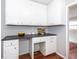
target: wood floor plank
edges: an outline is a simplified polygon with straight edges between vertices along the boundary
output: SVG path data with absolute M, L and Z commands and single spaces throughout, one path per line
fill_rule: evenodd
M 43 56 L 40 52 L 37 52 L 34 57 L 34 59 L 63 59 L 63 58 L 56 54 L 52 54 L 47 56 Z M 31 59 L 30 55 L 28 54 L 23 55 L 19 56 L 19 59 Z
M 34 56 L 35 58 L 33 59 L 64 59 L 55 53 L 47 56 L 43 56 L 41 52 L 40 54 L 39 50 L 38 53 Z
M 70 50 L 71 50 L 77 47 L 77 44 L 72 42 L 69 43 Z
M 28 54 L 23 54 L 25 55 L 21 55 L 20 54 L 19 59 L 31 59 L 30 55 Z

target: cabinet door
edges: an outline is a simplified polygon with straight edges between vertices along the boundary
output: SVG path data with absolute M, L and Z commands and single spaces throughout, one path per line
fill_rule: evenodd
M 16 40 L 12 40 L 6 41 L 3 42 L 4 46 L 5 47 L 16 46 L 19 44 L 19 40 L 17 38 Z
M 22 21 L 24 25 L 46 25 L 47 23 L 47 7 L 46 6 L 35 2 L 29 1 L 27 1 L 22 0 L 22 2 L 24 1 L 24 3 L 22 3 L 21 4 L 21 15 L 20 13 L 21 17 L 21 20 L 24 20 Z M 27 3 L 25 3 L 25 2 L 26 2 Z
M 40 43 L 41 42 L 41 38 L 33 38 L 32 41 L 33 39 L 33 43 Z
M 47 6 L 34 2 L 33 2 L 29 0 L 6 0 L 6 6 L 5 4 L 6 8 L 6 14 L 5 12 L 6 16 L 5 20 L 6 18 L 6 24 L 19 25 L 46 25 L 47 23 Z
M 64 2 L 66 1 L 62 0 L 58 1 L 59 0 L 56 0 L 54 1 L 50 4 L 48 6 L 48 24 L 51 25 L 61 25 L 65 24 L 65 19 L 66 21 L 65 16 L 65 3 Z
M 5 47 L 4 55 L 4 59 L 18 59 L 19 55 L 18 57 L 19 53 L 18 55 L 19 51 L 18 53 L 18 47 L 16 46 L 11 46 L 9 47 Z
M 32 22 L 34 22 L 32 18 L 32 5 L 31 1 L 27 0 L 20 0 L 20 8 L 19 6 L 20 10 L 19 9 L 20 13 L 20 20 L 18 21 L 20 25 L 33 25 Z
M 13 40 L 3 41 L 3 58 L 6 59 L 18 59 L 19 53 L 19 40 L 17 39 L 18 40 Z
M 51 36 L 47 38 L 46 45 L 46 55 L 52 54 L 52 53 L 56 52 L 56 36 Z
M 33 23 L 36 25 L 46 25 L 47 23 L 47 6 L 34 2 L 32 2 L 32 15 Z
M 19 4 L 18 0 L 6 0 L 5 3 L 5 16 L 6 24 L 15 24 L 13 25 L 17 24 L 17 22 L 19 18 Z
M 56 52 L 56 45 L 54 44 L 57 44 L 53 41 L 49 41 L 51 42 L 47 42 L 46 49 L 46 55 L 51 54 Z

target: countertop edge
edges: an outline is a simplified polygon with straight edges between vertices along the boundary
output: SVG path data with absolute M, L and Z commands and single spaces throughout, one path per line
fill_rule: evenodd
M 36 34 L 28 34 L 24 36 L 26 37 L 21 38 L 17 36 L 19 35 L 15 35 L 7 36 L 0 40 L 2 41 L 15 40 L 20 39 L 24 39 L 29 40 L 27 39 L 38 37 L 51 36 L 56 36 L 56 34 L 46 33 L 47 34 L 43 36 L 39 36 Z

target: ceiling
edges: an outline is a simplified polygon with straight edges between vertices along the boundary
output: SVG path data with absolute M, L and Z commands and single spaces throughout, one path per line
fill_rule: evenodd
M 42 4 L 43 4 L 47 5 L 53 0 L 31 0 Z

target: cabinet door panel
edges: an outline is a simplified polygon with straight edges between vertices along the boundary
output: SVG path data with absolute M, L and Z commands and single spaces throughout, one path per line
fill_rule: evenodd
M 19 53 L 19 40 L 6 40 L 8 41 L 3 41 L 3 58 L 6 59 L 18 59 Z
M 31 2 L 27 0 L 20 0 L 20 22 L 19 20 L 20 25 L 32 25 L 33 20 L 32 17 L 32 11 Z
M 19 5 L 18 0 L 6 0 L 5 3 L 6 3 L 5 8 L 5 14 L 6 18 L 5 16 L 6 22 L 6 24 L 17 24 L 17 20 L 19 19 L 19 7 L 18 9 Z
M 31 17 L 34 25 L 46 25 L 47 23 L 47 10 L 46 9 L 47 7 L 41 4 L 40 4 L 33 2 L 32 1 L 31 9 L 32 7 L 31 12 Z
M 66 21 L 65 16 L 65 0 L 58 1 L 56 0 L 52 2 L 50 2 L 52 3 L 48 5 L 48 24 L 51 25 L 64 25 L 65 23 L 65 19 Z
M 56 36 L 50 36 L 46 41 L 46 55 L 52 54 L 52 53 L 56 52 Z
M 35 2 L 30 1 L 22 0 L 22 3 L 19 5 L 21 5 L 20 10 L 21 15 L 20 13 L 21 21 L 24 25 L 43 25 L 47 24 L 47 13 L 46 9 L 47 7 L 43 5 L 39 4 Z
M 18 45 L 19 43 L 18 39 L 16 40 L 14 40 L 4 41 L 4 46 L 7 47 Z
M 47 7 L 46 6 L 32 1 L 28 0 L 6 0 L 6 6 L 5 4 L 6 8 L 5 7 L 6 11 L 6 13 L 5 11 L 6 16 L 5 20 L 6 18 L 6 24 L 19 25 L 46 25 L 47 23 L 47 9 L 46 11 Z
M 14 46 L 10 46 L 12 47 L 5 47 L 5 54 L 4 52 L 5 56 L 4 59 L 18 59 L 18 54 L 19 56 L 18 51 L 18 47 Z
M 51 44 L 49 41 L 49 45 L 46 46 L 46 55 L 51 54 L 55 52 L 56 52 L 56 47 L 54 43 Z
M 37 43 L 41 42 L 41 38 L 33 38 L 33 43 Z

